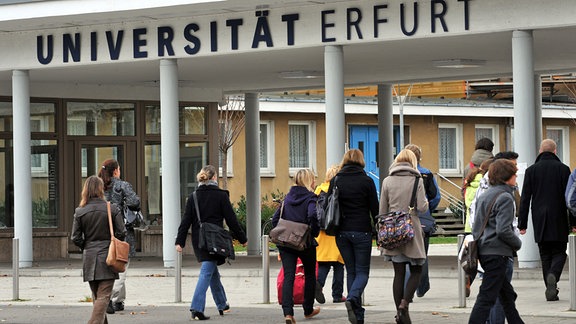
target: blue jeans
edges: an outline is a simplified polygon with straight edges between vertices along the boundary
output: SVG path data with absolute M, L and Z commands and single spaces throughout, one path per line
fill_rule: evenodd
M 469 318 L 469 324 L 485 324 L 490 314 L 490 310 L 495 303 L 496 299 L 500 297 L 507 321 L 511 324 L 517 324 L 524 323 L 520 317 L 515 305 L 515 301 L 517 296 L 512 286 L 506 277 L 507 265 L 510 259 L 506 256 L 488 255 L 480 255 L 480 262 L 484 270 L 484 275 L 477 298 Z
M 318 274 L 317 279 L 321 286 L 324 287 L 326 282 L 327 277 L 331 267 L 333 268 L 332 293 L 333 300 L 342 300 L 343 289 L 344 269 L 344 265 L 337 261 L 331 262 L 318 262 Z
M 222 285 L 216 261 L 202 261 L 198 280 L 189 310 L 193 311 L 204 312 L 206 301 L 206 294 L 208 287 L 210 287 L 214 301 L 218 309 L 222 310 L 226 307 L 227 299 L 224 288 Z
M 372 245 L 371 233 L 367 232 L 357 232 L 341 231 L 336 238 L 336 242 L 339 249 L 344 260 L 347 273 L 347 286 L 348 294 L 347 299 L 354 306 L 354 310 L 356 314 L 357 320 L 364 320 L 364 308 L 361 307 L 362 303 L 361 297 L 367 284 L 369 276 Z
M 489 320 L 485 323 L 492 324 L 505 324 L 505 315 L 503 307 L 500 301 L 500 297 L 498 297 L 495 303 L 490 312 Z M 510 257 L 506 265 L 506 279 L 511 282 L 513 274 L 514 258 Z

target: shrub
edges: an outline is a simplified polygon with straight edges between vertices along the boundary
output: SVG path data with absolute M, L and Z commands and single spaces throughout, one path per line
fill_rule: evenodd
M 261 208 L 260 213 L 261 223 L 261 227 L 264 227 L 265 223 L 270 220 L 273 216 L 279 205 L 279 201 L 280 201 L 284 198 L 285 194 L 276 189 L 276 192 L 272 192 L 269 194 L 265 194 L 261 199 Z M 239 200 L 235 209 L 236 214 L 241 227 L 246 231 L 246 198 L 243 194 Z M 267 233 L 261 233 L 264 234 L 269 234 Z

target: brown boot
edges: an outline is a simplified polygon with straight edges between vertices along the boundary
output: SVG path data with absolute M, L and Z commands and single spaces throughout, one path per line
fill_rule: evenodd
M 398 308 L 398 317 L 397 322 L 404 324 L 411 324 L 411 320 L 409 316 L 409 312 L 408 308 L 409 304 L 408 300 L 402 299 L 400 304 Z

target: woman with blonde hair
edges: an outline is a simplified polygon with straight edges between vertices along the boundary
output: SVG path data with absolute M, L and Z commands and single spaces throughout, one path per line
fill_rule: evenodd
M 408 311 L 408 307 L 419 284 L 423 264 L 427 261 L 424 244 L 424 234 L 419 217 L 414 217 L 416 213 L 411 216 L 414 229 L 414 238 L 406 244 L 392 250 L 382 249 L 385 260 L 392 261 L 394 269 L 393 290 L 393 296 L 397 310 L 396 323 L 406 324 L 411 322 Z M 398 155 L 389 169 L 389 176 L 384 179 L 381 186 L 380 209 L 380 214 L 397 211 L 409 211 L 415 180 L 417 185 L 415 210 L 419 213 L 424 213 L 428 208 L 423 181 L 420 180 L 421 176 L 417 168 L 418 161 L 414 153 L 408 149 L 404 149 Z M 405 287 L 406 271 L 406 265 L 409 266 L 410 274 Z
M 344 154 L 338 174 L 330 181 L 330 186 L 328 190 L 328 197 L 332 193 L 334 186 L 339 189 L 339 205 L 342 216 L 341 224 L 336 235 L 336 243 L 344 261 L 347 274 L 347 295 L 345 303 L 348 315 L 348 320 L 353 324 L 363 324 L 365 310 L 362 306 L 362 295 L 368 282 L 372 247 L 372 240 L 373 222 L 378 214 L 378 201 L 376 187 L 373 181 L 364 171 L 365 163 L 362 151 L 355 149 L 351 149 Z
M 216 170 L 214 166 L 208 164 L 197 174 L 198 188 L 188 198 L 184 215 L 179 226 L 175 245 L 177 252 L 182 252 L 188 235 L 188 230 L 192 227 L 192 246 L 197 260 L 201 265 L 198 279 L 190 307 L 192 320 L 207 320 L 211 317 L 205 315 L 206 293 L 209 286 L 220 316 L 230 309 L 217 266 L 225 263 L 225 257 L 212 254 L 199 248 L 200 224 L 199 220 L 203 223 L 212 223 L 223 227 L 224 219 L 233 237 L 245 246 L 248 239 L 240 226 L 235 213 L 229 199 L 229 192 L 218 187 Z M 199 214 L 197 215 L 195 206 L 197 202 Z
M 316 300 L 322 303 L 326 302 L 322 290 L 325 285 L 328 274 L 333 267 L 332 292 L 333 303 L 340 303 L 345 301 L 346 299 L 343 295 L 344 267 L 344 261 L 336 244 L 335 236 L 328 236 L 324 230 L 321 230 L 317 238 L 318 246 L 316 250 L 318 265 L 318 274 L 316 290 Z M 316 188 L 315 192 L 319 197 L 319 204 L 320 206 L 322 198 L 326 199 L 331 179 L 337 174 L 340 169 L 340 165 L 334 165 L 326 170 L 325 181 Z
M 301 169 L 295 174 L 294 179 L 295 184 L 291 187 L 282 204 L 275 213 L 272 219 L 273 226 L 276 227 L 280 218 L 296 222 L 308 224 L 310 226 L 312 235 L 305 249 L 300 251 L 286 247 L 278 247 L 284 273 L 284 280 L 282 290 L 282 308 L 286 324 L 292 324 L 296 323 L 294 316 L 294 306 L 293 293 L 296 268 L 298 257 L 304 266 L 304 276 L 305 280 L 304 291 L 304 301 L 302 305 L 304 312 L 304 317 L 307 319 L 314 317 L 320 312 L 320 308 L 314 306 L 316 279 L 316 248 L 317 244 L 313 237 L 318 236 L 319 228 L 316 210 L 316 206 L 317 198 L 313 191 L 315 184 L 315 175 L 311 170 L 305 169 Z
M 104 185 L 101 179 L 96 176 L 90 176 L 85 181 L 81 195 L 81 202 L 75 211 L 71 239 L 83 252 L 83 278 L 84 282 L 88 281 L 92 292 L 93 308 L 91 317 L 88 324 L 107 323 L 106 314 L 106 309 L 109 303 L 115 279 L 118 279 L 118 274 L 107 266 L 106 261 L 111 238 L 108 216 L 107 202 L 104 198 Z M 110 207 L 113 225 L 114 236 L 122 241 L 126 235 L 123 217 L 117 206 L 112 204 Z

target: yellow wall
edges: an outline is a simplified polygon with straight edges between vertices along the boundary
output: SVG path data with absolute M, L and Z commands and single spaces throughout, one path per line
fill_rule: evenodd
M 499 124 L 499 151 L 510 150 L 506 145 L 507 140 L 506 125 L 508 118 L 502 117 L 468 117 L 436 116 L 405 116 L 404 121 L 410 132 L 405 135 L 406 139 L 420 146 L 423 150 L 422 165 L 437 174 L 438 170 L 438 123 L 462 124 L 464 149 L 461 157 L 463 165 L 467 164 L 474 150 L 475 140 L 475 124 Z M 325 160 L 325 123 L 323 114 L 268 113 L 261 113 L 261 121 L 270 120 L 274 121 L 275 165 L 275 177 L 262 176 L 261 191 L 262 196 L 278 190 L 283 193 L 287 193 L 292 182 L 288 169 L 288 121 L 293 120 L 316 121 L 316 165 L 317 183 L 322 183 L 326 169 Z M 245 154 L 244 133 L 242 133 L 233 147 L 233 164 L 234 176 L 229 179 L 228 186 L 233 204 L 237 203 L 241 195 L 246 195 L 245 160 Z M 377 125 L 377 115 L 352 115 L 348 114 L 346 118 L 347 125 Z M 543 130 L 547 125 L 560 126 L 569 126 L 573 125 L 571 120 L 564 119 L 548 120 L 543 121 Z M 451 192 L 454 196 L 459 197 L 459 189 L 440 181 L 443 188 Z M 571 142 L 576 143 L 576 130 L 570 129 Z M 454 177 L 449 179 L 456 184 L 461 186 L 462 181 L 461 177 Z M 576 150 L 571 150 L 571 161 L 576 161 Z M 394 116 L 394 124 L 398 125 L 398 116 Z

